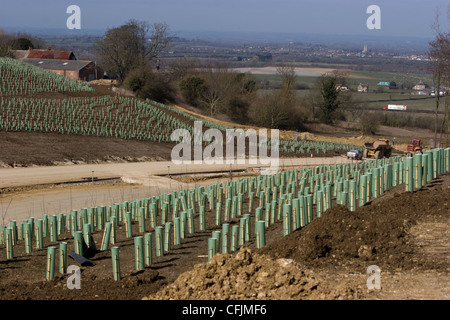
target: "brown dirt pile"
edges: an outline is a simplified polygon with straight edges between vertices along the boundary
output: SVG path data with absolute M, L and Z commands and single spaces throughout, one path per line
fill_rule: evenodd
M 298 230 L 287 236 L 273 240 L 261 249 L 249 249 L 255 245 L 250 243 L 234 254 L 218 255 L 212 258 L 210 263 L 197 264 L 192 270 L 180 275 L 175 282 L 165 287 L 154 295 L 144 298 L 159 300 L 165 299 L 188 300 L 206 299 L 215 300 L 280 299 L 284 300 L 337 299 L 358 299 L 397 298 L 399 294 L 414 296 L 415 292 L 407 280 L 414 275 L 421 279 L 429 279 L 430 273 L 436 275 L 436 279 L 448 278 L 448 261 L 442 253 L 432 255 L 424 251 L 418 240 L 422 239 L 426 232 L 418 237 L 415 230 L 419 225 L 431 230 L 430 223 L 439 223 L 447 231 L 450 214 L 448 203 L 450 196 L 450 180 L 447 174 L 441 179 L 437 179 L 419 191 L 408 193 L 404 193 L 404 186 L 400 186 L 353 212 L 342 206 L 337 206 L 325 212 L 321 218 L 316 219 L 304 228 Z M 383 291 L 375 292 L 368 290 L 366 283 L 367 277 L 366 270 L 369 265 L 378 265 L 383 273 Z M 399 276 L 406 278 L 401 285 L 398 281 Z M 433 292 L 440 297 L 445 296 L 440 292 Z
M 431 185 L 419 191 L 411 193 L 403 193 L 404 186 L 399 186 L 397 191 L 376 200 L 371 204 L 362 207 L 353 212 L 342 206 L 334 207 L 323 213 L 322 217 L 314 220 L 307 226 L 260 249 L 258 253 L 270 255 L 275 258 L 288 258 L 310 267 L 343 266 L 357 266 L 375 264 L 386 270 L 393 270 L 397 269 L 408 270 L 419 268 L 425 269 L 429 268 L 446 270 L 446 266 L 433 260 L 427 259 L 422 259 L 416 255 L 417 248 L 410 235 L 411 227 L 422 221 L 442 221 L 447 219 L 450 213 L 448 205 L 450 193 L 448 176 L 445 180 L 438 179 L 439 185 Z
M 318 281 L 308 273 L 299 269 L 296 263 L 289 259 L 273 259 L 268 256 L 253 253 L 247 248 L 242 247 L 236 254 L 218 254 L 213 257 L 210 262 L 198 264 L 191 270 L 180 275 L 174 283 L 164 288 L 153 296 L 147 297 L 146 299 L 164 300 L 168 299 L 183 300 L 203 299 L 208 300 L 221 300 L 230 299 L 234 300 L 251 299 L 268 299 L 272 300 L 279 299 L 300 299 L 309 295 L 317 289 Z

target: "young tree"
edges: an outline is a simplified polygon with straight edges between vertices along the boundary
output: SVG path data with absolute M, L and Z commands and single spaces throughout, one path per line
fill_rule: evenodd
M 96 43 L 95 50 L 101 65 L 108 72 L 114 75 L 121 83 L 125 79 L 129 72 L 134 69 L 140 68 L 158 60 L 162 52 L 170 44 L 170 38 L 168 34 L 168 26 L 163 23 L 156 23 L 152 24 L 131 20 L 124 25 L 114 28 L 108 30 L 103 38 Z

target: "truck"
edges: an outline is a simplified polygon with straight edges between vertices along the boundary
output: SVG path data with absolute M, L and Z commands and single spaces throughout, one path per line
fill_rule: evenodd
M 347 152 L 347 158 L 349 159 L 362 160 L 362 156 L 363 156 L 361 151 L 356 149 L 352 149 Z
M 382 108 L 385 110 L 390 110 L 405 111 L 407 110 L 407 106 L 405 105 L 394 105 L 390 104 L 388 105 L 386 107 L 386 105 Z
M 376 159 L 381 159 L 384 157 L 389 158 L 391 155 L 392 151 L 392 147 L 390 144 L 388 139 L 377 139 L 377 140 L 371 143 L 365 143 L 364 145 L 365 149 L 363 153 L 363 157 L 366 158 L 370 158 L 374 157 Z

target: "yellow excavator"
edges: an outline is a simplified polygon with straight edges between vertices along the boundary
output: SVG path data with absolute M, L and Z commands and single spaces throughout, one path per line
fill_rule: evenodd
M 382 159 L 383 157 L 388 158 L 391 156 L 392 152 L 392 147 L 390 144 L 388 139 L 377 139 L 377 140 L 371 143 L 365 143 L 364 145 L 365 149 L 363 153 L 363 157 L 365 158 L 369 158 Z

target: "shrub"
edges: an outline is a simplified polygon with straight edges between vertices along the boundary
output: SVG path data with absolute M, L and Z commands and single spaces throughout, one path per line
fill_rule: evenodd
M 132 90 L 138 98 L 147 99 L 163 103 L 169 101 L 174 101 L 174 89 L 168 79 L 164 74 L 156 72 L 149 68 L 142 68 L 140 69 L 136 69 L 130 72 L 124 82 L 125 86 Z
M 375 134 L 376 130 L 377 130 L 381 123 L 381 116 L 379 113 L 371 112 L 363 112 L 359 119 L 359 123 L 360 129 L 362 134 Z

